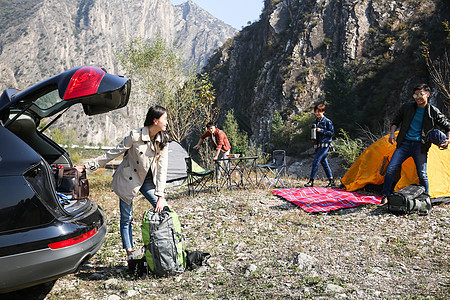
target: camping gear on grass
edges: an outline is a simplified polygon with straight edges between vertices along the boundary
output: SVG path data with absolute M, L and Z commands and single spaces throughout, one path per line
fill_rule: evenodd
M 198 268 L 204 264 L 208 266 L 207 261 L 210 257 L 211 255 L 202 251 L 186 251 L 186 269 L 190 270 L 194 270 Z
M 355 191 L 362 188 L 368 184 L 380 185 L 384 183 L 384 178 L 379 172 L 383 163 L 384 156 L 390 160 L 395 149 L 395 145 L 390 144 L 388 140 L 389 135 L 386 135 L 367 148 L 358 158 L 340 181 L 345 185 L 347 191 Z M 431 198 L 450 197 L 450 149 L 440 150 L 437 146 L 432 145 L 428 152 L 427 168 L 427 172 L 429 184 L 429 194 Z M 412 158 L 408 158 L 402 165 L 401 170 L 401 177 L 394 188 L 395 192 L 411 184 L 418 184 L 419 182 L 414 162 Z
M 171 141 L 168 145 L 168 152 L 169 160 L 168 158 L 167 177 L 166 181 L 168 186 L 179 186 L 185 183 L 187 178 L 187 171 L 184 159 L 185 157 L 189 156 L 188 152 L 184 149 L 182 145 L 175 141 Z
M 309 188 L 291 189 L 281 189 L 272 191 L 272 194 L 277 195 L 287 200 L 308 212 L 323 212 L 358 206 L 358 205 L 369 204 L 380 204 L 381 197 L 361 195 L 357 193 L 345 191 L 335 188 L 332 189 L 319 187 L 307 187 Z
M 145 212 L 143 218 L 141 228 L 142 236 L 145 247 L 145 255 L 148 266 L 151 272 L 158 276 L 166 276 L 184 272 L 186 265 L 186 256 L 182 246 L 181 225 L 178 216 L 174 210 L 166 206 L 162 212 L 156 212 L 152 209 Z
M 186 183 L 188 178 L 188 172 L 185 160 L 186 157 L 189 157 L 189 154 L 183 146 L 179 143 L 175 141 L 171 141 L 168 145 L 168 155 L 169 157 L 168 162 L 167 177 L 166 181 L 168 187 L 180 186 Z M 192 161 L 192 170 L 199 173 L 205 171 L 205 170 L 193 160 Z
M 420 215 L 426 215 L 430 213 L 431 207 L 431 200 L 428 194 L 425 193 L 425 187 L 416 184 L 412 184 L 396 192 L 394 192 L 388 196 L 388 210 L 393 213 L 402 214 L 418 213 Z

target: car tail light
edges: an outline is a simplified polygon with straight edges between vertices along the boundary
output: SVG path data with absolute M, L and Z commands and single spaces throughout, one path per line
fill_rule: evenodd
M 102 79 L 106 73 L 106 72 L 101 69 L 97 67 L 82 67 L 75 72 L 71 79 L 68 87 L 63 98 L 65 100 L 82 97 L 92 95 L 96 93 Z
M 58 203 L 57 197 L 55 193 L 54 178 L 49 166 L 45 161 L 41 160 L 41 162 L 35 165 L 29 169 L 24 173 L 24 177 L 34 191 L 36 195 L 52 214 L 56 217 L 61 217 L 65 214 Z
M 57 242 L 51 243 L 48 246 L 53 250 L 62 248 L 77 244 L 82 242 L 90 238 L 95 235 L 98 231 L 98 230 L 99 229 L 95 228 L 94 229 L 88 232 L 72 238 L 65 240 Z

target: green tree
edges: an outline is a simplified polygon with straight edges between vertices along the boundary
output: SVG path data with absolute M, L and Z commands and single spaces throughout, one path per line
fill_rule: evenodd
M 203 73 L 199 75 L 199 83 L 198 96 L 200 100 L 202 112 L 204 118 L 203 125 L 205 125 L 210 122 L 214 122 L 218 119 L 219 109 L 215 105 L 216 96 L 215 95 L 215 91 L 209 77 L 209 73 Z
M 338 60 L 328 68 L 324 82 L 325 94 L 325 102 L 327 105 L 326 113 L 333 122 L 336 129 L 341 128 L 350 133 L 354 133 L 355 129 L 354 125 L 356 120 L 356 96 L 353 87 L 353 76 L 351 68 L 349 66 L 345 66 L 341 60 Z
M 303 151 L 313 146 L 313 144 L 310 139 L 311 131 L 311 127 L 315 118 L 315 114 L 303 112 L 298 115 L 294 116 L 293 120 L 295 131 L 292 135 L 291 142 L 291 148 L 296 152 Z
M 227 112 L 225 122 L 224 120 L 223 130 L 226 134 L 233 148 L 240 147 L 242 148 L 242 152 L 246 153 L 248 149 L 248 137 L 246 132 L 239 129 L 239 126 L 236 120 L 233 108 Z
M 132 39 L 123 52 L 118 54 L 118 58 L 128 74 L 130 74 L 134 82 L 144 93 L 141 101 L 146 103 L 154 101 L 161 104 L 167 101 L 167 97 L 173 97 L 178 90 L 182 87 L 185 78 L 185 69 L 181 68 L 182 62 L 181 58 L 176 52 L 174 48 L 168 46 L 166 40 L 159 36 L 149 42 L 139 38 Z
M 66 139 L 63 133 L 59 128 L 55 128 L 51 133 L 51 139 L 58 144 L 61 145 L 65 144 L 66 140 Z
M 55 128 L 51 133 L 51 139 L 57 143 L 57 144 L 62 145 L 66 144 L 69 145 L 75 143 L 77 139 L 77 135 L 74 129 L 68 128 L 62 130 L 58 128 Z
M 290 144 L 291 136 L 291 131 L 285 124 L 281 115 L 278 111 L 275 111 L 272 116 L 271 133 L 271 141 L 273 145 L 276 149 L 286 149 L 289 144 Z
M 214 91 L 206 80 L 202 80 L 195 74 L 195 70 L 191 70 L 185 67 L 181 58 L 174 47 L 169 45 L 164 38 L 158 36 L 152 41 L 145 41 L 141 38 L 136 38 L 131 41 L 123 52 L 118 54 L 118 58 L 138 89 L 139 98 L 141 99 L 140 104 L 148 106 L 149 103 L 158 104 L 168 109 L 168 130 L 173 139 L 180 142 L 190 135 L 195 128 L 202 123 L 208 111 L 211 110 L 209 106 L 213 104 L 215 100 Z M 202 97 L 202 92 L 208 92 L 207 102 Z

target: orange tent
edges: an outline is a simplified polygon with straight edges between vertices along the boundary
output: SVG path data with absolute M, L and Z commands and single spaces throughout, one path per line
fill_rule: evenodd
M 365 185 L 370 184 L 381 185 L 384 181 L 384 176 L 380 174 L 390 159 L 395 149 L 395 144 L 393 145 L 388 142 L 388 134 L 371 145 L 360 155 L 341 180 L 348 191 L 354 191 L 364 187 Z M 427 172 L 429 183 L 429 192 L 431 198 L 450 197 L 450 148 L 445 150 L 441 150 L 433 144 L 428 153 L 427 168 Z M 393 190 L 398 190 L 411 184 L 419 182 L 414 162 L 412 158 L 408 158 L 403 164 L 401 168 L 401 177 Z

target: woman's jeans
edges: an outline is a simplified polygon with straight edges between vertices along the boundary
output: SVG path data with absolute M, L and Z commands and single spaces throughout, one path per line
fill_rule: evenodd
M 427 176 L 427 153 L 421 153 L 421 142 L 415 141 L 404 140 L 398 149 L 397 148 L 392 156 L 391 160 L 385 174 L 383 188 L 382 193 L 387 196 L 390 194 L 392 187 L 396 171 L 402 164 L 407 158 L 412 157 L 416 166 L 417 173 L 419 178 L 420 185 L 424 186 L 427 194 L 429 191 L 429 186 Z
M 327 160 L 327 155 L 329 148 L 330 147 L 327 147 L 323 148 L 318 148 L 312 163 L 312 168 L 311 172 L 310 179 L 315 179 L 316 176 L 318 172 L 319 162 L 323 167 L 325 172 L 328 179 L 332 179 L 333 178 L 332 173 Z
M 132 228 L 132 207 L 133 203 L 129 204 L 120 199 L 120 232 L 122 240 L 123 248 L 126 249 L 133 247 Z M 151 171 L 149 171 L 141 187 L 140 191 L 144 196 L 151 204 L 155 209 L 158 198 L 155 194 L 155 188 L 152 176 Z

